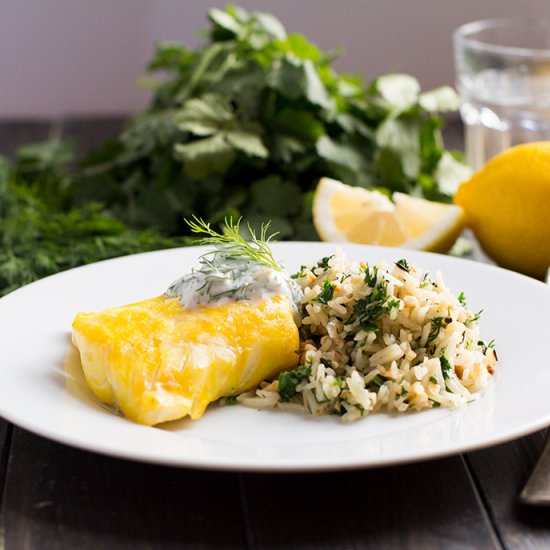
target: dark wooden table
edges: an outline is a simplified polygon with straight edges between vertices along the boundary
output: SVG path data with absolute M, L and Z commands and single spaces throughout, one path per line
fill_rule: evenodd
M 58 444 L 28 432 L 0 419 L 0 549 L 99 548 L 428 548 L 550 548 L 550 508 L 524 506 L 517 501 L 519 493 L 541 451 L 546 431 L 481 451 L 407 465 L 334 473 L 296 474 L 265 474 L 229 473 L 162 467 L 105 457 Z M 84 150 L 117 133 L 122 125 L 121 118 L 106 119 L 17 122 L 0 122 L 0 153 L 12 155 L 17 146 L 55 134 L 76 137 Z M 456 131 L 449 139 L 460 145 Z

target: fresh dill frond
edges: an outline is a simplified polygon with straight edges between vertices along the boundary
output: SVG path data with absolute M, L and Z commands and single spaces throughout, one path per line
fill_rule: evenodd
M 208 235 L 197 240 L 198 244 L 213 245 L 216 249 L 206 254 L 216 254 L 221 253 L 228 254 L 234 257 L 245 258 L 265 265 L 271 268 L 280 271 L 284 271 L 274 258 L 270 247 L 270 243 L 274 242 L 274 237 L 279 233 L 268 234 L 270 222 L 261 225 L 259 237 L 257 236 L 255 231 L 248 225 L 248 229 L 252 238 L 249 242 L 240 235 L 240 228 L 241 218 L 235 223 L 232 218 L 226 218 L 223 233 L 218 232 L 212 228 L 210 224 L 194 215 L 192 220 L 185 220 L 193 233 Z

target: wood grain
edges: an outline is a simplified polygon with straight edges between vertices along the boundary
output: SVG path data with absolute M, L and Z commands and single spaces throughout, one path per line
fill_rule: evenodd
M 35 142 L 44 140 L 51 136 L 56 130 L 56 124 L 46 120 L 15 120 L 11 121 L 0 121 L 0 154 L 7 156 L 9 158 L 13 158 L 16 149 L 24 145 Z
M 12 427 L 9 423 L 0 417 L 0 496 L 2 495 L 5 482 L 9 451 Z M 1 504 L 0 509 L 1 511 Z
M 1 521 L 6 548 L 36 548 L 42 550 L 57 548 L 100 549 L 125 548 L 139 549 L 164 548 L 243 548 L 246 539 L 241 512 L 238 479 L 236 474 L 221 473 L 155 466 L 101 456 L 60 445 L 16 428 L 13 437 Z
M 113 139 L 119 136 L 124 127 L 126 121 L 128 117 L 124 115 L 119 116 L 84 118 L 68 118 L 63 120 L 60 126 L 60 133 L 63 138 L 70 138 L 74 140 L 77 146 L 77 160 L 82 160 L 86 153 L 101 146 L 107 140 Z
M 459 456 L 444 459 L 382 469 L 303 475 L 242 475 L 245 512 L 253 548 L 298 548 L 302 549 L 355 548 L 395 549 L 436 548 L 457 549 L 474 547 L 488 549 L 500 547 L 463 462 Z
M 534 466 L 544 445 L 546 430 L 539 432 L 504 445 L 501 445 L 467 455 L 466 459 L 469 464 L 493 522 L 506 548 L 513 549 L 550 549 L 550 507 L 524 505 L 519 502 L 518 497 Z

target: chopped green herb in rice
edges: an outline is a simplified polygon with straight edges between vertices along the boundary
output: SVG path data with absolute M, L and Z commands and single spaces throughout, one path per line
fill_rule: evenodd
M 303 266 L 293 277 L 303 291 L 300 366 L 281 374 L 277 380 L 265 383 L 257 390 L 238 397 L 238 402 L 260 408 L 275 407 L 317 415 L 337 414 L 345 421 L 352 421 L 381 410 L 400 412 L 440 407 L 457 407 L 477 399 L 492 377 L 497 359 L 493 340 L 487 344 L 481 338 L 478 323 L 481 312 L 475 313 L 467 309 L 464 293 L 456 297 L 446 288 L 440 272 L 431 280 L 429 275 L 402 258 L 392 264 L 381 262 L 375 265 L 349 262 L 340 250 L 335 255 L 323 258 L 314 264 Z

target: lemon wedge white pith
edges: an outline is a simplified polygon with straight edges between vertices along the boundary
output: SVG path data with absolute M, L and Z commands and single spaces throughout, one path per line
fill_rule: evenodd
M 464 227 L 464 217 L 462 209 L 454 205 L 433 202 L 400 193 L 393 193 L 393 202 L 382 193 L 346 185 L 341 182 L 328 178 L 322 178 L 316 191 L 313 204 L 313 219 L 316 230 L 322 240 L 332 242 L 344 242 L 390 246 L 445 252 L 450 249 Z

